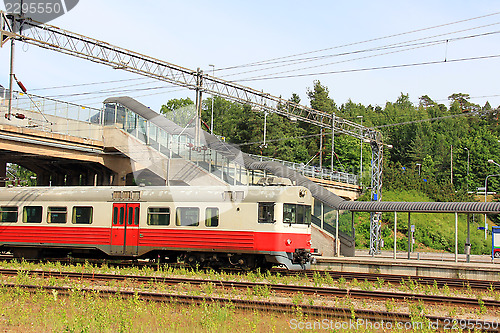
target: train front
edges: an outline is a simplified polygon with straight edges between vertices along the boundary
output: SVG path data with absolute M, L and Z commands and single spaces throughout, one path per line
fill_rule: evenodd
M 312 259 L 311 252 L 311 214 L 313 199 L 310 191 L 306 188 L 299 186 L 279 186 L 280 189 L 275 202 L 259 202 L 259 223 L 272 223 L 273 227 L 273 235 L 267 240 L 267 244 L 262 244 L 270 250 L 266 256 L 266 261 L 275 265 L 282 265 L 291 270 L 310 269 Z

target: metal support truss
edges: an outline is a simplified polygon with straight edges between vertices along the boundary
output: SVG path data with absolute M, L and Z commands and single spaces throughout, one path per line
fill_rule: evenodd
M 382 176 L 383 154 L 383 145 L 374 141 L 371 142 L 372 154 L 371 179 L 371 201 L 380 201 L 382 192 Z M 370 217 L 370 254 L 373 255 L 380 254 L 381 242 L 381 212 L 371 212 Z
M 372 148 L 372 189 L 376 195 L 378 201 L 381 197 L 382 145 L 381 133 L 375 130 L 345 119 L 282 99 L 239 84 L 176 65 L 145 55 L 109 44 L 105 42 L 78 34 L 53 26 L 36 22 L 28 18 L 13 14 L 8 14 L 0 11 L 0 24 L 1 42 L 5 43 L 8 39 L 13 38 L 22 42 L 109 66 L 113 68 L 126 71 L 155 79 L 196 91 L 199 98 L 203 92 L 226 99 L 231 101 L 249 105 L 264 112 L 272 112 L 287 118 L 300 121 L 328 129 L 333 128 L 335 132 L 352 136 L 358 139 L 371 142 Z M 21 26 L 21 29 L 12 30 L 12 26 Z M 379 242 L 379 232 L 375 239 Z
M 373 129 L 369 129 L 351 121 L 279 98 L 239 84 L 204 74 L 201 89 L 198 71 L 192 70 L 110 44 L 49 25 L 36 22 L 28 18 L 14 17 L 14 21 L 23 27 L 22 32 L 17 33 L 12 31 L 6 13 L 1 12 L 1 33 L 26 43 L 88 60 L 130 72 L 156 79 L 193 90 L 215 95 L 242 104 L 248 104 L 261 110 L 271 112 L 318 126 L 322 128 L 330 129 L 333 122 L 337 132 L 353 136 L 359 139 L 367 139 L 371 141 L 381 141 L 380 133 Z

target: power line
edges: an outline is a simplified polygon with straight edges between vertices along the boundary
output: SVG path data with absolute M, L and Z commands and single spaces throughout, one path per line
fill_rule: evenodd
M 407 32 L 399 33 L 381 37 L 379 37 L 362 41 L 350 43 L 332 47 L 311 51 L 296 54 L 292 55 L 274 58 L 267 60 L 260 61 L 241 65 L 219 68 L 218 71 L 223 70 L 227 70 L 236 68 L 253 66 L 267 63 L 273 61 L 292 58 L 304 55 L 327 51 L 334 49 L 357 45 L 380 40 L 387 39 L 413 33 L 420 32 L 443 27 L 457 24 L 479 19 L 488 17 L 500 14 L 500 12 L 493 13 L 471 18 L 452 22 L 444 24 L 413 30 Z
M 325 75 L 330 74 L 338 74 L 347 73 L 368 71 L 385 69 L 389 69 L 409 67 L 429 65 L 437 64 L 458 62 L 476 60 L 480 60 L 496 58 L 500 57 L 500 53 L 496 55 L 480 56 L 475 57 L 452 59 L 447 59 L 438 61 L 434 61 L 415 63 L 395 65 L 382 66 L 378 67 L 372 67 L 356 69 L 343 70 L 335 71 L 321 72 L 302 74 L 288 75 L 282 76 L 266 77 L 250 78 L 238 80 L 238 82 L 256 81 L 276 79 L 293 78 L 309 76 Z
M 143 80 L 150 80 L 150 78 L 145 78 L 141 77 L 143 78 L 133 78 L 117 80 L 105 81 L 101 81 L 85 83 L 76 84 L 59 86 L 30 89 L 32 91 L 50 90 L 55 89 L 71 88 L 78 87 L 94 85 L 105 84 L 115 83 L 122 82 L 130 81 Z
M 233 76 L 272 69 L 291 66 L 303 63 L 311 62 L 328 59 L 328 58 L 352 55 L 361 53 L 385 50 L 396 48 L 409 48 L 405 50 L 385 53 L 375 55 L 372 57 L 419 48 L 415 46 L 425 47 L 466 39 L 489 36 L 490 35 L 499 33 L 499 31 L 488 32 L 479 34 L 442 39 L 433 41 L 421 42 L 417 42 L 432 38 L 440 37 L 448 35 L 482 28 L 500 24 L 500 22 L 494 23 L 477 27 L 460 30 L 458 31 L 420 38 L 402 42 L 385 45 L 377 47 L 334 54 L 299 59 L 289 60 L 281 62 L 274 62 L 274 64 L 282 64 L 274 66 L 225 75 L 222 77 Z M 336 64 L 344 62 L 368 58 L 373 56 L 368 56 L 342 61 L 295 69 L 277 73 L 267 74 L 271 75 L 297 71 Z

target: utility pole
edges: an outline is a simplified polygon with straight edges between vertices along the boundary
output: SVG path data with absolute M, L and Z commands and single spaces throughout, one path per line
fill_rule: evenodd
M 451 158 L 450 156 L 451 162 L 451 185 L 453 185 L 453 147 L 451 144 L 450 152 Z
M 320 161 L 320 170 L 322 170 L 322 164 L 323 148 L 323 128 L 321 128 L 320 131 L 320 155 L 319 153 Z
M 199 67 L 197 70 L 197 75 L 196 79 L 197 83 L 196 94 L 196 103 L 197 119 L 195 125 L 195 146 L 199 147 L 200 145 L 201 147 L 202 120 L 201 116 L 202 106 L 202 100 L 203 72 Z
M 8 112 L 6 116 L 6 117 L 9 121 L 11 119 L 12 109 L 13 90 L 14 74 L 14 67 L 15 45 L 15 39 L 11 37 L 11 41 L 10 68 L 9 85 Z M 11 22 L 13 31 L 16 32 L 16 22 L 14 18 L 14 14 L 12 14 L 12 20 Z M 22 2 L 21 4 L 21 9 L 22 7 Z
M 211 125 L 210 127 L 211 135 L 213 135 L 214 119 L 214 95 L 212 95 L 211 112 Z M 215 66 L 212 64 L 210 64 L 208 65 L 212 67 L 212 76 L 215 77 L 215 73 L 214 75 L 215 70 Z
M 334 147 L 335 149 L 335 114 L 333 114 L 332 117 L 332 135 L 331 154 L 331 170 L 333 173 L 334 166 L 334 162 L 335 152 Z
M 360 185 L 362 186 L 363 167 L 363 138 L 361 138 L 360 158 Z M 363 126 L 363 116 L 361 115 L 356 117 L 361 119 L 361 126 Z
M 467 194 L 469 191 L 469 174 L 470 158 L 470 152 L 468 148 L 466 147 L 463 149 L 467 151 L 467 180 L 466 178 L 467 182 Z

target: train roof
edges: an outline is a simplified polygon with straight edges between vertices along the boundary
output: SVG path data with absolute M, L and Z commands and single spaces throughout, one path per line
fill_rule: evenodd
M 76 201 L 80 202 L 103 201 L 145 201 L 168 202 L 222 202 L 226 201 L 233 202 L 244 201 L 248 202 L 271 201 L 311 202 L 311 192 L 304 187 L 296 186 L 96 186 L 77 186 L 75 187 L 17 187 L 0 189 L 0 202 L 9 202 L 54 201 Z

